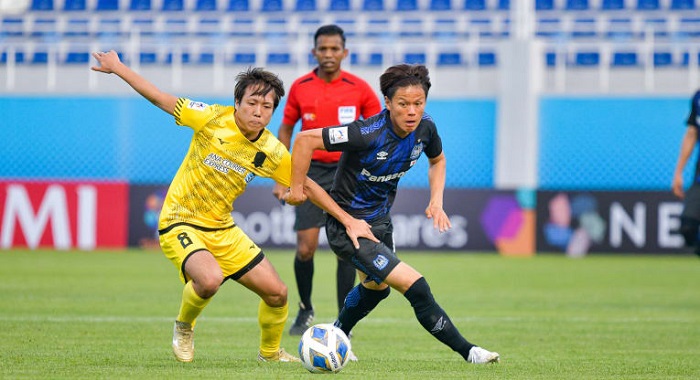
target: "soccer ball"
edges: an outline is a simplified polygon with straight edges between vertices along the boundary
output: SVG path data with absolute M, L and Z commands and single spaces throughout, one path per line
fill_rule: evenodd
M 303 366 L 312 373 L 319 373 L 338 372 L 343 369 L 346 364 L 349 360 L 349 355 L 351 348 L 350 342 L 346 335 L 341 329 L 336 327 L 331 324 L 318 324 L 308 328 L 301 337 L 298 349 L 300 358 Z

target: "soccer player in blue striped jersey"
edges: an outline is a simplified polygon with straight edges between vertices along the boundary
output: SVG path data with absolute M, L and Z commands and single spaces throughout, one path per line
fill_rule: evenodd
M 446 174 L 446 161 L 438 131 L 433 119 L 424 112 L 431 83 L 426 66 L 401 64 L 389 68 L 380 76 L 380 88 L 383 95 L 386 109 L 373 117 L 343 125 L 305 131 L 298 134 L 292 150 L 292 182 L 285 200 L 292 205 L 304 201 L 303 186 L 313 150 L 343 151 L 330 194 L 340 207 L 356 218 L 367 221 L 380 242 L 359 238 L 360 247 L 356 250 L 341 223 L 329 216 L 326 226 L 329 244 L 337 256 L 352 262 L 359 271 L 361 283 L 351 290 L 335 325 L 341 328 L 346 334 L 387 296 L 393 287 L 408 299 L 420 324 L 437 339 L 458 353 L 469 363 L 493 363 L 499 361 L 499 354 L 484 349 L 466 340 L 434 298 L 427 281 L 419 272 L 398 258 L 394 248 L 390 212 L 400 179 L 412 168 L 423 153 L 429 160 L 428 176 L 430 189 L 430 198 L 425 213 L 439 231 L 445 233 L 452 225 L 443 208 L 443 196 Z

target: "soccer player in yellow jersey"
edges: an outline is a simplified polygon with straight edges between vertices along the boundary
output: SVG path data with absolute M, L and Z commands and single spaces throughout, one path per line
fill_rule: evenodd
M 231 215 L 234 201 L 255 176 L 268 177 L 285 186 L 289 186 L 291 178 L 291 157 L 285 146 L 266 128 L 284 92 L 283 83 L 276 75 L 257 67 L 238 74 L 234 92 L 234 106 L 212 105 L 167 94 L 122 63 L 115 51 L 92 53 L 98 64 L 91 70 L 117 75 L 147 100 L 174 117 L 176 123 L 195 130 L 189 149 L 169 188 L 159 219 L 160 245 L 165 255 L 177 268 L 184 286 L 180 308 L 174 326 L 172 348 L 178 361 L 191 362 L 194 356 L 194 341 L 193 332 L 197 318 L 225 280 L 232 279 L 254 292 L 261 298 L 258 309 L 258 320 L 261 332 L 258 360 L 265 362 L 295 362 L 300 360 L 280 347 L 281 338 L 288 315 L 287 287 L 258 246 L 236 226 Z M 314 182 L 310 180 L 304 187 L 308 197 L 321 206 L 330 208 L 332 216 L 344 221 L 351 236 L 374 239 L 368 224 L 352 217 L 344 211 Z

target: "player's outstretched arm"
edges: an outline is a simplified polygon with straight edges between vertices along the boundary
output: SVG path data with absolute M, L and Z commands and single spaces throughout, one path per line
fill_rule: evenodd
M 304 184 L 306 180 L 308 171 L 310 164 L 313 151 L 317 149 L 325 150 L 322 137 L 322 129 L 313 129 L 300 132 L 295 139 L 292 151 L 292 165 L 291 182 L 289 192 L 285 198 L 286 202 L 293 205 L 299 205 L 305 200 L 304 195 Z
M 91 67 L 92 70 L 109 74 L 116 74 L 128 84 L 137 92 L 152 103 L 166 112 L 173 115 L 177 102 L 177 97 L 161 91 L 154 85 L 122 63 L 116 51 L 112 50 L 108 52 L 95 52 L 91 55 L 98 61 L 99 65 Z
M 430 190 L 430 201 L 428 206 L 425 211 L 426 215 L 429 219 L 433 219 L 433 226 L 441 232 L 445 232 L 451 228 L 451 223 L 448 216 L 443 209 L 443 198 L 446 175 L 446 159 L 443 152 L 439 156 L 429 159 L 429 168 L 428 175 Z

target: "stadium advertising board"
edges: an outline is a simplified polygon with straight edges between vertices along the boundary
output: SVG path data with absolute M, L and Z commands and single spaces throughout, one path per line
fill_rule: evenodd
M 534 200 L 534 194 L 523 197 L 516 192 L 506 191 L 449 189 L 445 191 L 444 208 L 452 220 L 452 229 L 442 235 L 436 231 L 431 220 L 426 218 L 424 211 L 428 203 L 429 193 L 428 189 L 408 188 L 399 190 L 392 212 L 394 227 L 394 237 L 397 249 L 427 250 L 432 249 L 461 251 L 465 250 L 499 252 L 506 254 L 532 254 L 534 250 L 535 223 L 533 202 L 522 200 L 529 197 Z M 237 225 L 262 247 L 294 249 L 297 234 L 293 231 L 294 217 L 294 207 L 282 204 L 273 197 L 271 187 L 260 186 L 247 190 L 234 204 L 233 216 Z M 130 218 L 129 246 L 157 247 L 157 214 L 166 190 L 166 186 L 132 186 L 130 193 Z M 327 247 L 326 237 L 323 232 L 320 237 L 322 247 Z
M 680 216 L 683 204 L 669 192 L 630 192 L 626 191 L 608 192 L 538 191 L 537 207 L 538 223 L 537 250 L 541 252 L 563 252 L 571 256 L 582 256 L 590 252 L 631 253 L 675 253 L 689 251 L 683 248 L 683 239 L 677 231 L 680 226 Z
M 0 184 L 0 214 L 1 218 L 0 233 L 0 243 L 3 249 L 16 248 L 48 248 L 65 250 L 70 249 L 90 250 L 98 248 L 122 248 L 126 246 L 128 187 L 126 183 L 112 182 L 108 183 L 71 181 L 67 182 L 55 181 L 10 181 L 2 180 Z

